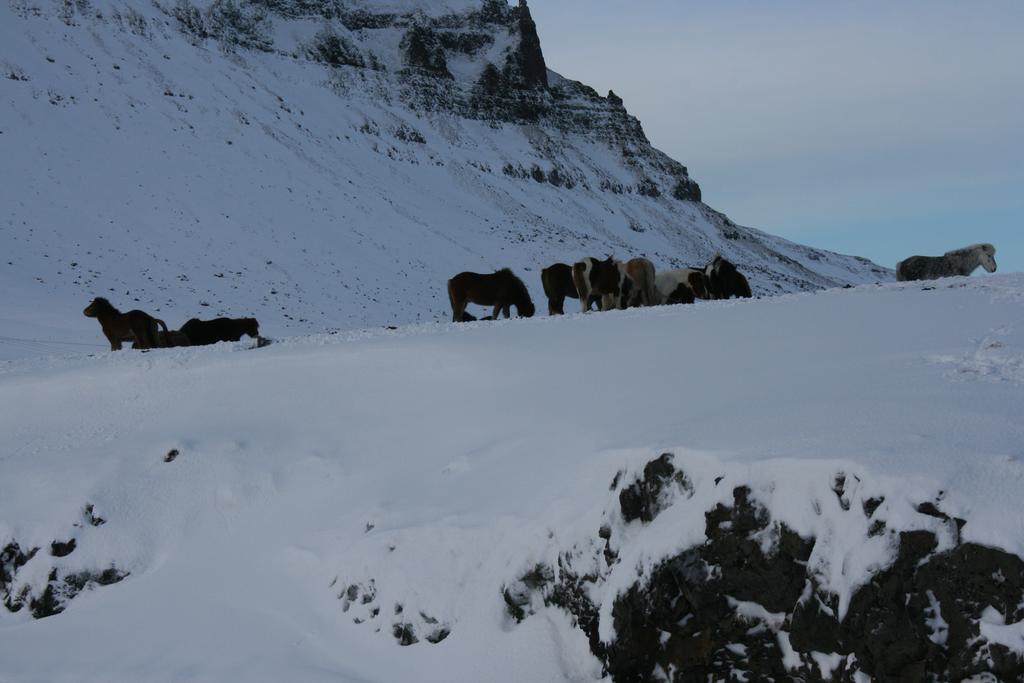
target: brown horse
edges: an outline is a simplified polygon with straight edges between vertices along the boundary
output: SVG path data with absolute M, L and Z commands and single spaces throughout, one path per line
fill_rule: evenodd
M 559 315 L 564 314 L 564 301 L 566 297 L 579 299 L 572 276 L 572 267 L 563 263 L 556 263 L 541 270 L 541 277 L 543 289 L 548 300 L 548 306 L 549 315 Z
M 82 311 L 85 316 L 95 318 L 100 322 L 103 333 L 109 341 L 112 351 L 120 350 L 124 341 L 133 341 L 133 348 L 145 349 L 162 347 L 158 326 L 166 333 L 168 329 L 165 323 L 140 310 L 132 310 L 124 314 L 116 309 L 106 298 L 97 297 Z
M 645 258 L 639 257 L 628 260 L 625 265 L 626 272 L 631 284 L 628 290 L 626 305 L 630 307 L 655 305 L 658 299 L 656 289 L 655 269 L 651 261 Z
M 723 258 L 720 254 L 716 254 L 713 260 L 707 265 L 705 270 L 708 280 L 711 299 L 728 299 L 734 296 L 742 298 L 752 298 L 752 292 L 749 284 L 745 277 L 736 269 L 735 265 Z
M 593 301 L 600 298 L 600 310 L 605 311 L 614 308 L 625 308 L 624 299 L 628 285 L 628 281 L 624 264 L 610 256 L 602 261 L 589 257 L 585 258 L 573 265 L 573 279 L 581 302 L 582 312 L 588 312 Z
M 459 322 L 463 320 L 466 304 L 471 303 L 486 306 L 493 306 L 492 318 L 496 319 L 501 312 L 506 318 L 510 318 L 510 307 L 514 304 L 520 317 L 531 317 L 536 311 L 526 287 L 520 279 L 514 275 L 510 269 L 504 268 L 492 274 L 482 274 L 471 272 L 459 273 L 448 281 L 448 292 L 453 314 L 453 322 Z

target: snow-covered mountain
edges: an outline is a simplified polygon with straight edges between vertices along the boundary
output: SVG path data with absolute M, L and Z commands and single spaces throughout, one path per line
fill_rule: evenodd
M 0 363 L 0 682 L 139 683 L 170 681 L 514 682 L 615 681 L 1018 681 L 1024 664 L 1024 290 L 1024 275 L 865 286 L 760 299 L 461 325 L 434 323 L 389 330 L 300 337 L 251 351 L 249 344 L 29 359 Z
M 776 293 L 887 279 L 892 273 L 864 260 L 811 249 L 738 225 L 698 201 L 701 191 L 684 166 L 651 147 L 639 123 L 612 92 L 604 96 L 547 68 L 528 8 L 493 0 L 258 0 L 153 0 L 13 0 L 0 6 L 0 281 L 6 296 L 0 314 L 6 356 L 61 348 L 49 342 L 102 344 L 93 324 L 79 313 L 91 296 L 106 295 L 121 308 L 143 307 L 176 326 L 191 316 L 255 315 L 270 336 L 442 319 L 449 312 L 443 282 L 455 272 L 511 266 L 540 298 L 539 268 L 588 255 L 647 255 L 660 267 L 702 264 L 718 250 L 741 266 L 758 293 Z

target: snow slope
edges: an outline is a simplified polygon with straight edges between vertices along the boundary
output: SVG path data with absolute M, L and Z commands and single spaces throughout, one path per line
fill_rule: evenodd
M 617 103 L 550 71 L 548 91 L 520 91 L 549 109 L 531 121 L 472 105 L 475 83 L 488 61 L 501 64 L 520 38 L 514 23 L 479 25 L 462 13 L 447 21 L 454 34 L 492 40 L 474 54 L 448 51 L 449 79 L 429 77 L 403 66 L 402 40 L 410 26 L 449 11 L 467 13 L 479 2 L 335 2 L 342 8 L 390 18 L 381 28 L 355 28 L 356 20 L 327 19 L 330 0 L 305 3 L 319 10 L 267 15 L 264 23 L 271 46 L 260 51 L 182 32 L 175 13 L 183 2 L 17 0 L 0 5 L 0 217 L 0 359 L 57 351 L 69 345 L 104 346 L 93 323 L 79 314 L 91 297 L 105 294 L 121 309 L 144 308 L 176 327 L 191 317 L 255 315 L 269 337 L 445 319 L 449 311 L 443 283 L 456 272 L 512 266 L 540 298 L 539 269 L 551 263 L 613 252 L 620 256 L 646 254 L 661 268 L 704 263 L 719 250 L 748 273 L 758 293 L 774 293 L 891 279 L 891 272 L 864 260 L 812 249 L 739 226 L 699 202 L 674 199 L 673 185 L 687 170 L 650 146 L 636 121 Z M 311 60 L 308 50 L 322 30 L 347 40 L 369 66 L 328 66 Z M 661 196 L 640 195 L 641 186 L 657 188 Z
M 257 351 L 243 343 L 206 348 L 68 355 L 0 363 L 0 543 L 44 548 L 18 572 L 16 590 L 41 591 L 54 567 L 60 574 L 115 566 L 130 573 L 121 583 L 85 590 L 59 615 L 39 620 L 0 608 L 0 681 L 595 681 L 601 669 L 563 613 L 546 609 L 516 625 L 505 612 L 501 588 L 539 561 L 595 531 L 605 517 L 612 477 L 671 450 L 698 487 L 715 476 L 750 485 L 754 496 L 796 531 L 818 537 L 810 563 L 821 580 L 842 596 L 892 559 L 894 532 L 936 526 L 938 520 L 912 512 L 920 502 L 940 500 L 944 512 L 967 520 L 963 538 L 1024 555 L 1024 419 L 1024 275 L 857 287 L 761 299 L 467 325 L 434 324 L 289 339 Z M 666 554 L 702 540 L 705 511 L 720 494 L 700 494 L 645 528 L 624 526 L 627 556 L 603 589 L 613 592 Z M 831 488 L 838 471 L 857 483 L 856 497 L 884 495 L 890 531 L 868 539 L 860 511 L 843 512 Z M 1002 624 L 995 614 L 982 628 L 1024 651 L 1022 624 Z M 50 541 L 77 538 L 76 551 L 59 559 L 47 553 Z M 396 644 L 407 624 L 420 640 L 405 648 Z M 106 524 L 82 523 L 86 503 Z M 451 633 L 436 645 L 425 640 L 446 628 Z

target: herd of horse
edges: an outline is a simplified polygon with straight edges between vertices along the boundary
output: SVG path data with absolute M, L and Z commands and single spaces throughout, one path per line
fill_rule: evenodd
M 579 299 L 582 312 L 588 312 L 595 306 L 602 311 L 644 306 L 693 303 L 698 299 L 727 299 L 733 297 L 749 298 L 753 295 L 748 281 L 731 262 L 717 254 L 704 268 L 681 268 L 658 272 L 651 261 L 641 257 L 620 261 L 611 256 L 603 260 L 587 257 L 573 264 L 556 263 L 541 270 L 541 280 L 548 303 L 549 315 L 563 315 L 565 298 Z M 520 317 L 531 317 L 535 312 L 535 307 L 523 282 L 508 267 L 489 274 L 462 272 L 448 280 L 448 292 L 454 322 L 465 322 L 477 319 L 465 311 L 467 304 L 472 303 L 493 308 L 487 319 L 496 319 L 500 314 L 509 319 L 512 305 Z
M 582 312 L 588 312 L 595 306 L 602 311 L 632 307 L 692 303 L 699 299 L 751 298 L 752 294 L 748 281 L 731 262 L 717 254 L 702 268 L 681 268 L 657 272 L 650 260 L 640 257 L 622 261 L 610 256 L 603 260 L 587 257 L 573 264 L 556 263 L 541 270 L 541 279 L 550 315 L 563 315 L 565 298 L 579 299 Z M 190 319 L 178 330 L 169 330 L 164 322 L 141 310 L 119 311 L 105 298 L 97 297 L 83 311 L 85 316 L 97 319 L 113 351 L 121 349 L 124 342 L 131 342 L 134 349 L 205 345 L 225 341 L 239 341 L 245 334 L 256 339 L 259 346 L 269 342 L 260 336 L 256 318 L 218 318 L 211 320 Z M 525 284 L 507 267 L 492 273 L 461 272 L 446 283 L 454 322 L 465 322 L 478 319 L 465 310 L 468 303 L 492 307 L 491 315 L 483 319 L 509 318 L 513 305 L 520 317 L 533 317 L 535 308 Z M 941 256 L 912 256 L 896 264 L 896 276 L 898 281 L 935 279 L 941 277 L 970 275 L 979 265 L 990 273 L 996 270 L 995 249 L 991 244 L 982 243 L 947 252 Z
M 589 312 L 595 305 L 602 311 L 640 306 L 694 303 L 698 299 L 750 298 L 752 294 L 748 281 L 731 262 L 717 254 L 704 268 L 680 268 L 656 273 L 651 261 L 643 257 L 620 261 L 611 256 L 603 260 L 587 257 L 573 264 L 556 263 L 541 270 L 542 285 L 547 298 L 549 315 L 563 315 L 565 298 L 579 299 L 582 312 Z M 468 303 L 493 307 L 492 313 L 484 320 L 495 319 L 501 314 L 510 318 L 510 308 L 514 305 L 520 317 L 532 317 L 535 307 L 523 282 L 508 267 L 489 274 L 463 272 L 448 280 L 448 292 L 454 322 L 466 322 L 478 319 L 465 311 Z M 996 272 L 995 247 L 988 243 L 980 243 L 947 252 L 941 256 L 912 256 L 896 264 L 897 281 L 926 280 L 952 276 L 967 276 L 980 266 L 990 273 Z
M 211 320 L 190 319 L 178 330 L 169 330 L 165 322 L 140 310 L 132 310 L 124 313 L 115 308 L 106 298 L 96 297 L 83 311 L 84 316 L 98 319 L 104 335 L 110 343 L 111 351 L 121 350 L 123 342 L 131 342 L 133 349 L 145 349 L 214 344 L 221 341 L 239 341 L 244 334 L 253 337 L 260 345 L 265 341 L 259 336 L 258 321 L 254 318 L 218 318 Z

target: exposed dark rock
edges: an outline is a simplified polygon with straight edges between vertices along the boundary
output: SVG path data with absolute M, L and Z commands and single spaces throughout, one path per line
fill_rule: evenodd
M 112 567 L 98 572 L 86 571 L 66 575 L 61 577 L 58 568 L 51 569 L 47 586 L 42 595 L 37 598 L 32 598 L 29 604 L 33 617 L 38 619 L 55 615 L 64 611 L 66 604 L 84 589 L 94 584 L 104 586 L 116 583 L 128 576 L 129 572 Z
M 924 502 L 917 506 L 917 511 L 922 514 L 940 519 L 946 522 L 951 522 L 955 524 L 957 533 L 960 532 L 966 523 L 966 520 L 959 518 L 952 518 L 948 515 L 940 510 L 933 502 Z
M 403 37 L 400 45 L 403 50 L 405 64 L 428 74 L 449 79 L 453 77 L 447 67 L 445 52 L 438 34 L 430 28 L 420 25 L 414 25 L 408 29 Z
M 383 29 L 391 27 L 397 24 L 398 15 L 391 13 L 375 13 L 362 10 L 344 12 L 341 16 L 342 22 L 346 28 L 353 31 L 371 29 Z
M 202 11 L 188 0 L 178 0 L 169 11 L 176 21 L 178 30 L 187 36 L 192 43 L 198 43 L 209 37 Z
M 72 553 L 76 547 L 76 540 L 73 538 L 65 542 L 55 541 L 51 542 L 51 555 L 55 557 L 63 557 Z
M 8 611 L 16 612 L 26 605 L 36 619 L 60 613 L 65 609 L 66 603 L 87 587 L 95 585 L 106 586 L 120 581 L 129 574 L 112 566 L 102 570 L 89 570 L 69 574 L 61 567 L 61 563 L 45 558 L 37 558 L 35 563 L 44 562 L 48 567 L 48 581 L 41 593 L 33 594 L 33 587 L 27 584 L 16 590 L 18 572 L 36 557 L 40 548 L 36 547 L 24 550 L 17 541 L 10 541 L 0 552 L 0 598 Z M 60 559 L 66 557 L 76 550 L 80 539 L 72 538 L 66 541 L 54 541 L 50 544 L 49 557 Z M 84 523 L 98 527 L 106 522 L 95 514 L 93 504 L 87 504 L 83 511 L 83 520 L 75 523 L 75 527 L 82 528 Z
M 672 191 L 672 195 L 675 199 L 683 201 L 689 201 L 700 202 L 702 198 L 700 187 L 696 181 L 687 177 L 678 179 Z
M 272 48 L 271 28 L 265 10 L 257 5 L 245 2 L 240 3 L 233 0 L 213 0 L 205 12 L 204 19 L 206 33 L 220 43 L 225 50 L 239 48 L 268 51 Z
M 442 627 L 426 635 L 426 640 L 432 644 L 436 644 L 442 641 L 450 635 L 451 631 L 447 627 Z
M 173 462 L 178 456 L 181 452 L 176 448 L 174 449 L 170 449 L 164 458 L 164 462 L 167 463 Z
M 445 50 L 464 54 L 472 56 L 495 41 L 490 33 L 462 31 L 442 31 L 437 34 L 439 42 Z
M 487 63 L 484 68 L 477 82 L 477 87 L 479 95 L 492 98 L 497 96 L 502 93 L 503 87 L 502 74 L 493 63 Z M 482 102 L 477 106 L 485 106 Z
M 474 19 L 481 24 L 503 24 L 507 23 L 510 12 L 510 8 L 505 0 L 483 0 L 482 6 Z
M 603 524 L 594 540 L 559 556 L 558 573 L 540 564 L 504 591 L 510 612 L 519 620 L 529 615 L 535 597 L 570 614 L 613 681 L 793 680 L 822 681 L 821 670 L 810 653 L 837 653 L 843 657 L 829 680 L 849 682 L 859 673 L 881 682 L 962 680 L 985 672 L 1001 681 L 1024 681 L 1024 661 L 1016 652 L 982 637 L 979 619 L 1016 623 L 1024 619 L 1024 560 L 1001 550 L 960 542 L 954 528 L 941 532 L 955 547 L 938 553 L 939 541 L 931 530 L 910 530 L 894 535 L 895 559 L 853 594 L 841 621 L 839 598 L 821 587 L 807 565 L 815 543 L 772 518 L 747 486 L 736 486 L 731 505 L 720 504 L 705 513 L 705 542 L 667 558 L 616 598 L 611 610 L 616 640 L 606 644 L 598 637 L 600 608 L 590 597 L 607 570 L 582 574 L 573 567 L 611 567 L 616 562 L 613 527 Z M 642 476 L 619 492 L 619 505 L 626 520 L 652 521 L 676 497 L 663 495 L 667 486 L 692 491 L 691 483 L 680 484 L 669 453 L 648 463 Z M 846 475 L 836 476 L 832 488 L 845 512 L 852 507 Z M 800 661 L 787 671 L 779 639 L 786 639 Z M 954 520 L 929 503 L 917 511 L 953 525 Z M 872 517 L 884 501 L 878 497 L 860 502 L 865 516 Z M 612 490 L 623 484 L 618 474 Z
M 849 510 L 850 506 L 849 498 L 845 495 L 846 479 L 846 475 L 843 473 L 838 473 L 835 478 L 832 489 L 836 496 L 841 508 L 844 510 Z
M 672 496 L 678 493 L 692 495 L 693 489 L 692 485 L 684 473 L 673 466 L 673 454 L 666 453 L 644 466 L 643 477 L 622 490 L 619 495 L 620 508 L 624 519 L 628 521 L 639 520 L 646 523 L 650 523 L 671 500 Z
M 414 626 L 409 623 L 397 623 L 393 625 L 392 632 L 395 638 L 401 646 L 408 646 L 419 642 L 418 638 L 415 634 Z
M 535 24 L 525 0 L 520 0 L 519 4 L 515 11 L 520 37 L 520 42 L 518 48 L 510 58 L 514 63 L 516 76 L 514 80 L 518 86 L 528 88 L 548 88 L 547 70 Z
M 643 196 L 654 197 L 660 197 L 661 192 L 654 181 L 649 178 L 643 178 L 638 182 L 637 189 L 637 193 Z
M 310 59 L 335 67 L 346 66 L 365 67 L 365 60 L 352 42 L 343 36 L 340 36 L 327 27 L 315 35 L 312 45 L 307 49 L 307 54 Z
M 884 497 L 878 497 L 876 498 L 869 498 L 863 501 L 862 508 L 866 517 L 871 518 L 877 509 L 884 501 Z
M 35 556 L 39 549 L 38 547 L 24 551 L 17 542 L 9 542 L 0 553 L 0 595 L 6 608 L 10 611 L 15 612 L 19 611 L 25 602 L 26 594 L 15 594 L 11 594 L 11 586 L 19 569 Z
M 95 514 L 93 504 L 89 503 L 84 507 L 84 516 L 86 520 L 92 526 L 100 526 L 106 523 L 105 519 Z

